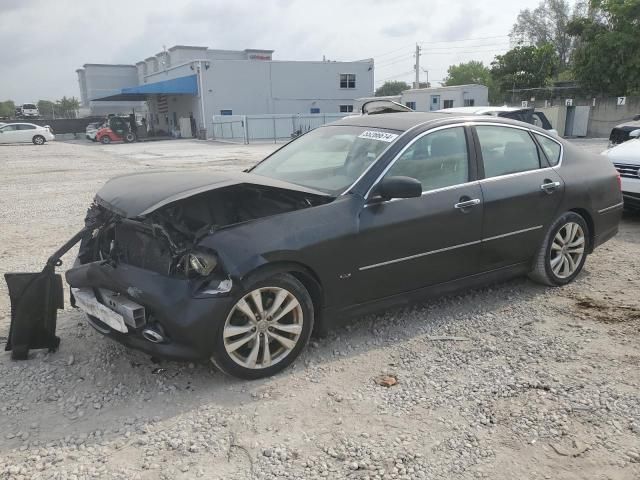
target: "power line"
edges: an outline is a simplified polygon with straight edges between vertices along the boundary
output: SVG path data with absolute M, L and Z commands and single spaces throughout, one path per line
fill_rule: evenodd
M 500 38 L 507 38 L 510 36 L 508 35 L 498 35 L 500 36 L 479 37 L 463 39 L 453 40 L 440 41 L 430 42 L 418 42 L 422 45 L 429 45 L 443 43 L 454 43 L 467 41 L 482 40 Z

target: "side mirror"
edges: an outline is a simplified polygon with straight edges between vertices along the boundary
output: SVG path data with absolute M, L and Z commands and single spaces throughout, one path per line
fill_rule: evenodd
M 636 129 L 638 130 L 631 131 L 629 134 L 629 137 L 632 138 L 640 138 L 640 129 Z
M 410 177 L 398 176 L 385 178 L 376 186 L 373 192 L 373 196 L 381 197 L 383 200 L 387 200 L 395 198 L 411 198 L 420 197 L 422 194 L 422 186 L 420 181 Z

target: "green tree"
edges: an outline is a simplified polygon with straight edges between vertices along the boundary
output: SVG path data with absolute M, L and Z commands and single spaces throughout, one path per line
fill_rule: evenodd
M 55 109 L 55 103 L 51 101 L 45 100 L 38 100 L 37 105 L 38 109 L 41 116 L 52 117 L 53 117 L 55 112 L 54 107 Z
M 576 40 L 568 33 L 568 26 L 570 22 L 583 16 L 586 10 L 585 0 L 579 0 L 572 5 L 568 0 L 542 0 L 534 10 L 528 9 L 521 10 L 513 27 L 510 35 L 512 42 L 521 45 L 531 45 L 540 47 L 549 44 L 553 45 L 559 59 L 559 72 L 569 67 L 572 52 L 576 44 Z
M 79 100 L 75 97 L 68 98 L 65 96 L 56 102 L 56 114 L 66 118 L 74 118 L 77 116 L 77 112 L 80 106 Z
M 402 81 L 387 81 L 375 91 L 375 96 L 386 96 L 401 95 L 402 91 L 407 90 L 411 88 L 406 82 Z
M 507 92 L 515 90 L 544 87 L 550 83 L 552 78 L 557 72 L 559 60 L 554 48 L 550 43 L 539 47 L 531 46 L 517 47 L 501 55 L 496 56 L 491 65 L 491 74 L 498 92 L 504 97 Z
M 451 65 L 448 69 L 447 76 L 444 83 L 445 86 L 450 86 L 472 84 L 480 84 L 488 87 L 489 91 L 489 99 L 491 103 L 501 102 L 501 96 L 497 90 L 491 74 L 491 70 L 480 61 L 472 61 L 455 65 Z
M 471 61 L 449 66 L 444 83 L 445 86 L 451 86 L 471 84 L 478 84 L 488 86 L 491 81 L 491 73 L 489 68 L 484 65 L 482 61 Z
M 0 118 L 3 118 L 8 117 L 6 118 L 13 117 L 15 114 L 15 103 L 11 100 L 6 100 L 8 101 L 0 102 Z
M 615 96 L 628 95 L 640 95 L 640 0 L 591 0 L 589 6 L 589 15 L 572 21 L 568 27 L 569 34 L 580 41 L 574 55 L 573 70 L 575 77 L 584 89 L 594 94 Z

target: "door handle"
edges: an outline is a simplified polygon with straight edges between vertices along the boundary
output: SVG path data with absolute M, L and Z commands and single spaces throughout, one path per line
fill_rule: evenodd
M 458 203 L 454 204 L 454 208 L 459 209 L 465 209 L 480 204 L 480 199 L 469 199 L 471 200 L 462 201 Z
M 560 187 L 560 182 L 556 181 L 552 181 L 554 182 L 549 182 L 543 183 L 540 187 L 541 190 L 550 193 L 557 188 Z

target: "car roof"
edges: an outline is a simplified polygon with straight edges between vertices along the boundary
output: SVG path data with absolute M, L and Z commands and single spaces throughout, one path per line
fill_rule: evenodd
M 346 117 L 329 125 L 342 125 L 361 126 L 377 128 L 383 128 L 404 131 L 422 123 L 444 119 L 449 119 L 451 115 L 432 112 L 401 112 L 397 113 L 389 113 L 373 115 L 357 115 Z
M 7 123 L 2 126 L 13 125 L 30 125 L 38 127 L 40 126 L 32 123 L 24 122 L 10 122 L 12 123 Z
M 367 115 L 349 116 L 327 125 L 356 126 L 387 129 L 404 131 L 421 124 L 432 123 L 434 127 L 453 123 L 468 122 L 478 123 L 479 122 L 498 123 L 508 125 L 520 126 L 533 131 L 549 135 L 549 132 L 534 125 L 511 119 L 502 117 L 467 114 L 461 114 L 434 112 L 407 112 L 403 113 L 393 113 L 373 115 Z
M 519 107 L 497 106 L 485 106 L 477 107 L 456 107 L 445 109 L 438 110 L 437 112 L 448 113 L 455 113 L 478 114 L 484 114 L 494 112 L 512 112 L 516 111 L 527 110 Z

